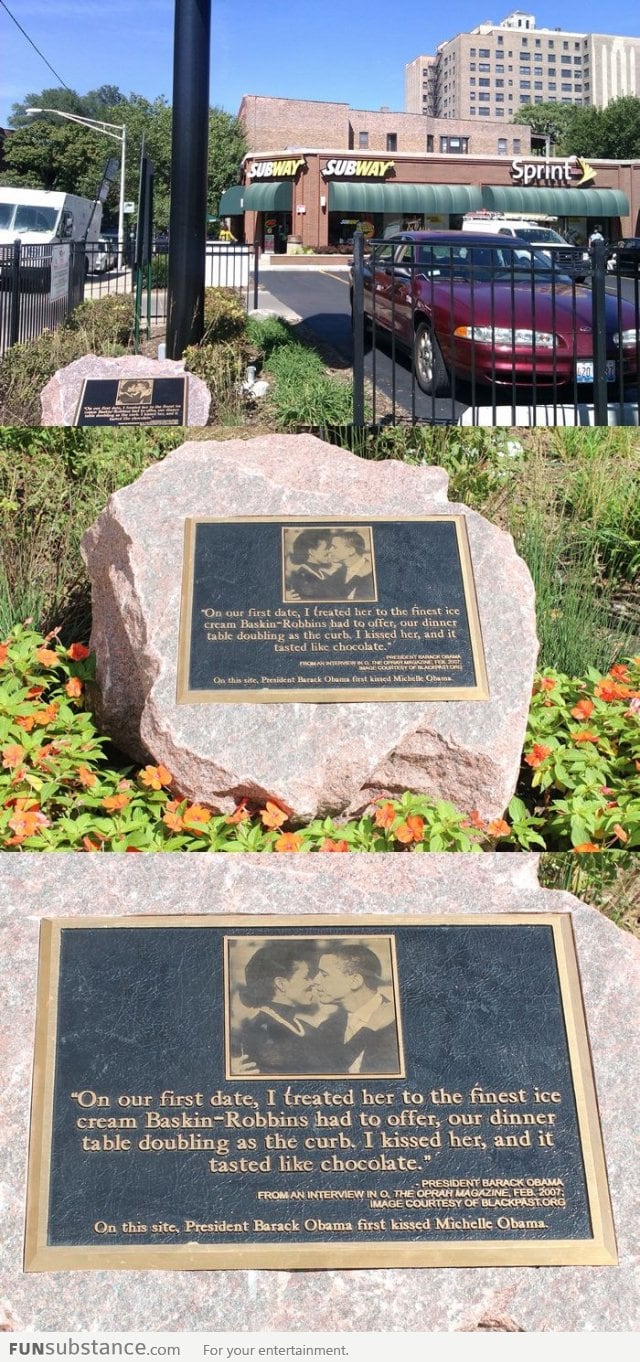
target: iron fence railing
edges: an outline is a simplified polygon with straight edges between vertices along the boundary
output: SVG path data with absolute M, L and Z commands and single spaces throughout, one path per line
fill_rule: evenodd
M 45 330 L 55 331 L 69 312 L 82 301 L 86 266 L 85 248 L 83 243 L 67 242 L 57 246 L 45 245 L 25 245 L 17 241 L 9 246 L 0 246 L 0 355 L 13 344 L 35 338 Z
M 483 239 L 463 233 L 404 233 L 391 240 L 365 242 L 356 234 L 351 284 L 355 426 L 385 422 L 488 425 L 638 424 L 638 376 L 640 372 L 640 278 L 637 272 L 608 272 L 605 242 L 597 242 L 586 260 L 580 251 L 572 259 L 507 239 Z
M 132 243 L 125 241 L 122 248 L 123 268 L 118 269 L 118 240 L 105 238 L 93 243 L 68 242 L 57 245 L 30 246 L 17 242 L 0 248 L 0 356 L 14 343 L 35 338 L 46 329 L 55 331 L 67 315 L 83 300 L 121 294 L 133 295 L 138 313 L 136 334 L 149 333 L 154 326 L 164 325 L 167 316 L 168 246 L 165 236 L 153 242 L 150 263 L 137 272 L 132 265 Z M 231 243 L 207 242 L 205 263 L 205 285 L 235 288 L 243 297 L 248 311 L 258 307 L 259 252 L 257 247 Z

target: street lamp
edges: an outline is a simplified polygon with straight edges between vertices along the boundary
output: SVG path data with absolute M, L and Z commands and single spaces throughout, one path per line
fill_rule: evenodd
M 46 108 L 27 108 L 25 112 L 29 115 L 40 114 L 52 114 L 75 123 L 86 126 L 121 143 L 119 212 L 118 225 L 118 251 L 117 268 L 122 270 L 123 262 L 124 236 L 125 169 L 126 141 L 126 125 L 114 125 L 101 120 L 95 120 L 64 111 Z

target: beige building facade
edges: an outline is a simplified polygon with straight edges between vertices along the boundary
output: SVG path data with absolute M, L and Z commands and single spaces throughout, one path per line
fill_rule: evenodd
M 405 110 L 428 118 L 509 121 L 523 106 L 551 102 L 583 106 L 603 107 L 623 95 L 640 95 L 640 38 L 537 28 L 535 16 L 516 10 L 499 24 L 484 22 L 468 33 L 461 33 L 440 45 L 435 55 L 420 55 L 405 67 Z

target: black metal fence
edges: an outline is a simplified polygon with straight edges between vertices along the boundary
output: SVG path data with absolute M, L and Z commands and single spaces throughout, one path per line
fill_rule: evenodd
M 105 238 L 93 243 L 67 242 L 59 246 L 14 244 L 0 247 L 0 356 L 15 343 L 35 338 L 46 329 L 55 331 L 70 311 L 85 299 L 95 299 L 114 294 L 134 294 L 139 312 L 138 331 L 147 331 L 166 322 L 167 303 L 168 245 L 165 237 L 154 240 L 150 264 L 137 280 L 132 264 L 132 242 Z M 258 248 L 231 243 L 207 242 L 204 280 L 207 285 L 236 288 L 243 295 L 248 311 L 258 307 Z
M 45 330 L 55 331 L 68 313 L 82 301 L 87 263 L 84 243 L 67 242 L 58 246 L 46 245 L 25 245 L 17 241 L 10 246 L 0 246 L 0 356 L 13 344 L 35 338 Z
M 598 241 L 590 252 L 556 256 L 552 250 L 527 246 L 510 238 L 496 239 L 461 233 L 400 234 L 392 240 L 365 242 L 356 234 L 351 289 L 354 353 L 354 425 L 387 422 L 516 426 L 533 425 L 638 424 L 638 376 L 640 372 L 640 276 L 637 268 L 608 272 L 606 243 Z

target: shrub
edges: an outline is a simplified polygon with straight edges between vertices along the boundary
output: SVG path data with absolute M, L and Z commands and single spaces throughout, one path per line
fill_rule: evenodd
M 67 317 L 61 326 L 64 332 L 82 333 L 83 345 L 83 353 L 105 354 L 105 347 L 116 345 L 127 348 L 131 345 L 135 319 L 135 305 L 133 295 L 128 293 L 111 293 L 96 299 L 88 299 L 78 305 Z
M 229 415 L 229 407 L 235 403 L 239 407 L 239 387 L 247 359 L 241 342 L 219 342 L 215 344 L 203 344 L 186 348 L 183 353 L 185 367 L 205 382 L 211 395 L 210 422 L 214 416 L 220 419 L 221 415 Z
M 35 339 L 9 348 L 0 362 L 0 423 L 6 426 L 38 426 L 41 418 L 40 395 L 42 389 L 57 370 L 88 353 L 105 354 L 123 353 L 130 346 L 134 321 L 134 303 L 131 295 L 115 294 L 81 303 L 66 319 L 56 332 L 44 331 Z
M 247 322 L 246 312 L 242 296 L 238 291 L 232 288 L 206 288 L 205 292 L 204 307 L 204 330 L 201 345 L 210 346 L 220 342 L 239 340 L 245 335 Z

